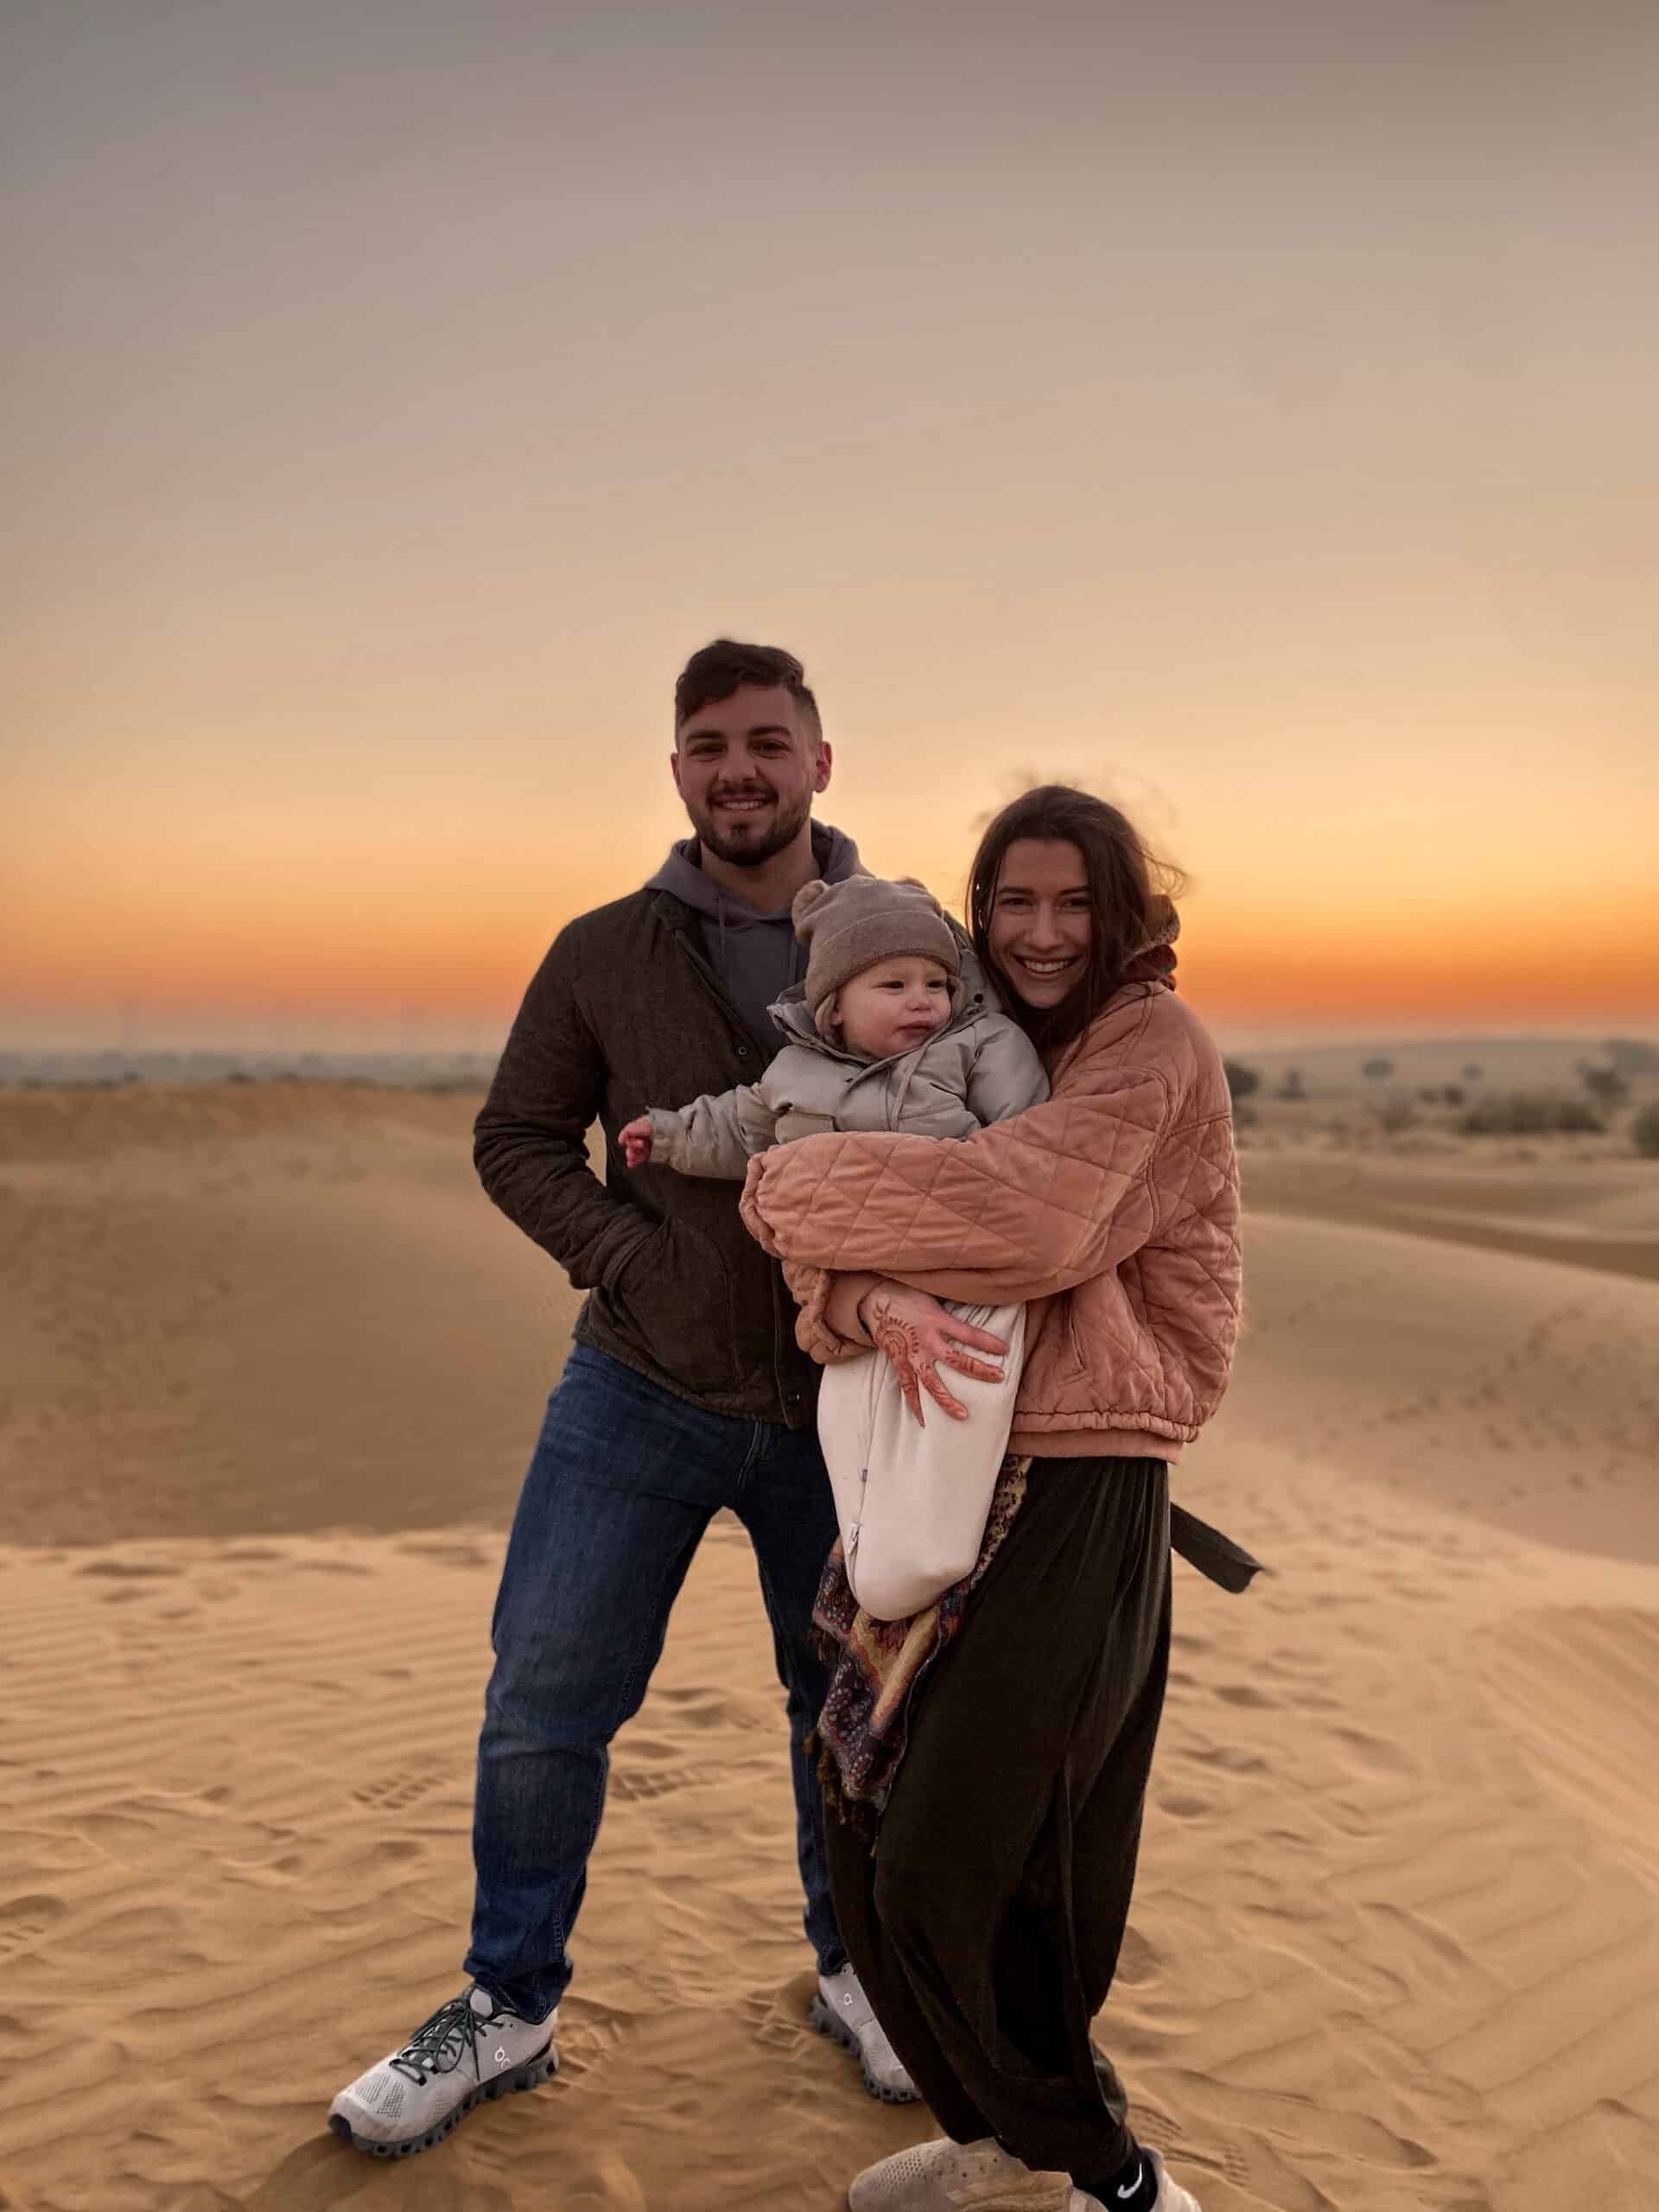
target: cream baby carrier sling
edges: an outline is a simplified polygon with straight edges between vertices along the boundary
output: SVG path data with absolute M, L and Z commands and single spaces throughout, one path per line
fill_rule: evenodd
M 1025 1306 L 986 1306 L 946 1302 L 950 1313 L 1007 1341 L 1001 1378 L 994 1383 L 949 1373 L 949 1387 L 968 1410 L 967 1421 L 953 1420 L 923 1394 L 924 1426 L 918 1427 L 905 1402 L 893 1363 L 880 1350 L 825 1369 L 819 1398 L 818 1432 L 834 1493 L 849 1583 L 859 1606 L 880 1621 L 899 1620 L 920 1611 L 972 1571 L 978 1558 L 998 1473 L 1005 1456 L 1024 1355 Z

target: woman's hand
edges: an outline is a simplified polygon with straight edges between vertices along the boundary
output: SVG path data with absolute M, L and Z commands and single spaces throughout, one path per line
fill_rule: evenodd
M 648 1164 L 652 1155 L 652 1135 L 649 1112 L 635 1118 L 620 1129 L 618 1140 L 623 1152 L 626 1164 L 631 1170 Z
M 859 1306 L 859 1319 L 878 1348 L 892 1362 L 904 1399 L 919 1426 L 925 1426 L 921 1400 L 924 1390 L 952 1420 L 968 1419 L 968 1409 L 954 1396 L 938 1370 L 941 1365 L 972 1379 L 1000 1382 L 1003 1370 L 972 1356 L 975 1351 L 1006 1355 L 1007 1342 L 949 1313 L 928 1294 L 884 1281 L 868 1293 Z

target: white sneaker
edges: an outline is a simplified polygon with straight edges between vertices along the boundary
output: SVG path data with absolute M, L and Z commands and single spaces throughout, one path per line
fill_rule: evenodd
M 853 1968 L 849 1965 L 833 1976 L 818 1975 L 818 1993 L 809 2007 L 809 2018 L 820 2032 L 840 2042 L 859 2059 L 866 2088 L 872 2097 L 897 2104 L 917 2101 L 919 2094 L 880 2026 Z
M 1147 2148 L 1144 2153 L 1157 2177 L 1159 2187 L 1154 2212 L 1203 2212 L 1198 2202 L 1191 2193 L 1167 2176 L 1160 2152 Z M 1111 2212 L 1098 2198 L 1073 2187 L 1067 2202 L 1066 2212 Z
M 1014 2212 L 1028 2206 L 1035 2212 L 1060 2212 L 1070 2184 L 1064 2172 L 1033 2171 L 1005 2150 L 995 2139 L 988 2138 L 963 2145 L 939 2138 L 888 2157 L 861 2172 L 851 2184 L 847 2199 L 849 2212 L 969 2212 L 969 2208 L 983 2208 L 983 2212 Z
M 401 2048 L 367 2070 L 335 2097 L 327 2117 L 331 2130 L 361 2152 L 380 2158 L 400 2158 L 416 2154 L 442 2141 L 476 2104 L 546 2082 L 557 2070 L 558 2059 L 552 2038 L 557 2008 L 539 2024 L 524 2020 L 475 1986 L 438 2009 Z

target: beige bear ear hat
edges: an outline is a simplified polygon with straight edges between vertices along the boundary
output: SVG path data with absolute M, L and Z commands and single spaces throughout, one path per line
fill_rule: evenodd
M 817 879 L 804 886 L 792 901 L 791 918 L 797 935 L 810 949 L 804 996 L 814 1020 L 842 984 L 882 960 L 909 956 L 938 961 L 955 982 L 960 975 L 961 956 L 958 942 L 937 899 L 919 883 L 856 875 L 833 885 Z

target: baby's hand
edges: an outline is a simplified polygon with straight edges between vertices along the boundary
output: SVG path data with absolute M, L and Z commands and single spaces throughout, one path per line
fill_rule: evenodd
M 622 1127 L 619 1132 L 619 1141 L 622 1148 L 626 1166 L 632 1170 L 648 1163 L 652 1156 L 652 1140 L 650 1114 L 646 1112 Z

